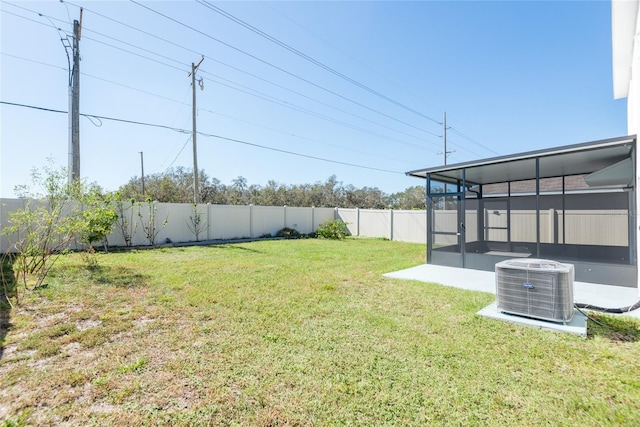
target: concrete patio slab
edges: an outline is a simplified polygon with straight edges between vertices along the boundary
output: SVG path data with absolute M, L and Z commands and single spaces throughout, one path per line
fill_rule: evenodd
M 404 270 L 384 274 L 385 277 L 426 282 L 468 290 L 477 291 L 495 294 L 495 273 L 485 271 L 424 264 Z M 574 302 L 608 308 L 620 308 L 633 305 L 640 299 L 637 288 L 633 288 L 578 282 L 574 282 Z M 498 312 L 495 302 L 478 312 L 479 315 L 532 327 L 576 334 L 586 336 L 586 317 L 577 311 L 569 324 L 558 323 L 522 317 Z M 640 319 L 640 308 L 623 314 Z
M 496 302 L 494 302 L 480 311 L 476 314 L 486 317 L 530 327 L 558 332 L 565 332 L 585 337 L 587 336 L 587 317 L 580 312 L 576 310 L 571 321 L 565 324 L 535 319 L 503 313 L 497 310 Z

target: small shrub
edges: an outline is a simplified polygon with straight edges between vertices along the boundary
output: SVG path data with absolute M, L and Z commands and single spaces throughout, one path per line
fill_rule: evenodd
M 130 199 L 128 203 L 123 200 L 121 192 L 116 192 L 114 195 L 115 207 L 117 215 L 117 218 L 115 222 L 118 230 L 123 238 L 126 247 L 132 247 L 132 240 L 137 230 L 138 224 L 134 217 L 135 209 L 134 211 L 135 199 Z
M 327 220 L 321 224 L 316 233 L 317 237 L 321 238 L 332 239 L 343 239 L 346 237 L 351 235 L 347 227 L 347 223 L 346 223 L 339 219 L 333 221 Z
M 206 231 L 208 222 L 207 218 L 203 218 L 203 213 L 200 211 L 198 211 L 198 205 L 194 203 L 192 206 L 192 214 L 189 218 L 189 222 L 186 223 L 190 231 L 194 234 L 196 241 L 200 241 L 200 234 Z
M 289 238 L 300 238 L 301 234 L 296 230 L 291 228 L 285 227 L 277 232 L 276 236 L 278 237 Z
M 143 204 L 139 203 L 137 214 L 145 236 L 151 246 L 155 246 L 156 237 L 164 227 L 165 228 L 168 222 L 168 213 L 160 227 L 158 227 L 157 208 L 155 204 L 151 198 L 147 198 L 146 203 L 146 211 L 143 215 Z

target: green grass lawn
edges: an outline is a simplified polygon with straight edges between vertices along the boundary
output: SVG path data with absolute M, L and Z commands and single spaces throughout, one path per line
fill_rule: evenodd
M 385 273 L 424 263 L 424 245 L 365 239 L 317 240 L 262 241 L 253 243 L 98 254 L 99 269 L 87 270 L 79 254 L 63 257 L 48 279 L 48 288 L 26 294 L 22 305 L 9 312 L 11 325 L 4 339 L 0 370 L 0 419 L 7 425 L 226 425 L 233 426 L 334 425 L 573 426 L 640 425 L 640 342 L 598 333 L 585 340 L 577 336 L 526 328 L 476 316 L 476 312 L 495 300 L 493 295 L 382 277 Z

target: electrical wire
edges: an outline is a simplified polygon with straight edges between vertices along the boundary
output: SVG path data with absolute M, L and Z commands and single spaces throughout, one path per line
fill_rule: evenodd
M 0 52 L 0 55 L 6 56 L 14 58 L 33 63 L 45 66 L 54 68 L 59 69 L 63 71 L 68 71 L 66 68 L 59 66 L 31 59 L 26 58 L 8 53 L 4 52 Z
M 174 100 L 175 103 L 179 104 L 179 106 L 178 110 L 171 123 L 171 127 L 175 127 L 175 125 L 178 120 L 178 118 L 182 112 L 184 106 L 191 106 L 185 102 L 191 91 L 192 90 L 188 87 L 184 94 L 182 101 L 180 101 Z M 160 163 L 159 167 L 160 169 L 166 164 L 167 160 L 167 158 Z M 166 133 L 163 137 L 163 140 L 166 135 Z M 165 169 L 165 171 L 166 171 L 170 166 Z M 184 148 L 179 151 L 181 152 Z
M 346 114 L 353 116 L 362 120 L 407 136 L 424 142 L 424 140 L 411 134 L 402 131 L 364 117 L 340 108 L 332 104 L 324 102 L 296 91 L 292 89 L 260 77 L 218 60 L 213 60 L 237 71 L 240 71 L 253 77 L 295 94 Z M 187 65 L 179 61 L 164 55 L 121 40 L 84 27 L 83 30 L 98 34 L 109 39 L 146 52 L 177 63 L 186 67 Z M 237 85 L 263 94 L 268 97 L 273 97 L 251 88 L 202 69 L 200 69 L 201 74 L 210 75 Z M 85 36 L 87 39 L 101 43 L 113 48 L 147 59 L 149 58 L 104 42 Z M 169 65 L 164 63 L 158 62 L 164 65 Z M 391 138 L 383 136 L 387 139 Z M 439 137 L 439 135 L 433 134 L 434 135 Z M 338 122 L 341 124 L 345 122 Z
M 459 131 L 455 128 L 454 127 L 450 127 L 449 129 L 456 134 L 470 142 L 471 142 L 496 155 L 500 155 L 501 154 L 492 149 L 478 142 Z
M 115 46 L 111 44 L 90 37 L 84 36 L 84 40 L 85 39 L 101 44 L 105 45 L 112 48 L 126 52 L 131 54 L 145 59 L 165 66 L 183 72 L 187 65 L 183 63 L 184 67 L 179 67 L 172 65 L 166 63 L 128 50 L 121 47 Z
M 413 113 L 421 117 L 440 125 L 443 123 L 395 100 L 365 85 L 327 65 L 298 50 L 250 24 L 216 6 L 205 0 L 195 0 L 200 4 L 255 33 L 268 40 L 278 45 L 304 59 L 360 88 L 365 90 L 395 105 Z
M 635 303 L 635 304 L 620 308 L 606 308 L 588 304 L 580 303 L 576 303 L 573 305 L 577 308 L 583 308 L 589 310 L 598 311 L 606 313 L 611 313 L 618 314 L 627 313 L 635 310 L 640 308 L 640 301 Z
M 336 124 L 370 135 L 377 136 L 409 146 L 420 149 L 424 149 L 424 147 L 404 141 L 400 140 L 354 125 L 348 123 L 311 110 L 274 97 L 257 90 L 248 88 L 248 91 L 231 86 L 224 83 L 214 81 L 215 83 L 266 101 L 274 103 L 285 107 L 297 111 L 319 118 L 332 123 Z M 246 86 L 233 83 L 245 88 Z M 249 92 L 250 91 L 256 92 L 255 93 Z
M 294 134 L 281 130 L 235 117 L 203 108 L 198 108 L 198 110 L 221 116 L 230 119 L 268 130 L 288 136 L 299 139 L 339 149 L 356 153 L 362 155 L 366 155 L 392 161 L 412 164 L 419 164 L 411 161 L 397 159 L 387 156 L 382 156 L 353 149 L 328 143 L 299 135 Z
M 391 130 L 422 141 L 421 139 L 394 128 L 389 127 L 380 123 L 376 122 L 326 103 L 292 90 L 283 86 L 270 81 L 218 60 L 209 57 L 210 60 L 244 73 L 276 86 L 317 102 L 335 109 L 342 112 Z M 176 43 L 122 22 L 99 13 L 85 8 L 85 10 L 104 18 L 110 20 L 119 24 L 160 40 L 193 53 L 198 53 L 198 52 L 185 46 Z M 185 64 L 172 58 L 166 56 L 127 42 L 118 39 L 96 31 L 84 27 L 83 30 L 92 32 L 104 37 L 149 53 L 180 64 L 186 67 Z M 140 57 L 172 68 L 180 69 L 163 62 L 127 50 L 90 37 L 85 37 L 87 39 Z M 499 155 L 497 152 L 469 137 L 453 127 L 449 127 L 448 129 L 470 142 L 475 144 L 492 153 Z M 10 3 L 5 3 L 18 8 L 36 14 L 49 20 L 52 26 L 60 33 L 61 29 L 55 26 L 51 20 L 62 22 L 66 21 L 56 18 Z M 49 26 L 42 22 L 25 17 L 5 10 L 1 11 L 30 21 L 42 25 Z M 459 144 L 451 143 L 454 145 L 479 157 L 480 155 Z M 414 126 L 417 129 L 440 138 L 442 136 Z M 78 8 L 81 6 L 61 0 L 62 3 L 67 3 Z M 377 135 L 387 139 L 393 139 L 386 135 Z M 146 8 L 152 11 L 166 17 L 166 16 L 149 8 Z M 174 20 L 168 17 L 168 18 L 182 25 L 186 25 Z M 218 41 L 226 45 L 224 42 L 214 38 L 214 40 Z M 432 120 L 439 124 L 442 124 L 433 118 Z M 209 73 L 204 70 L 201 71 L 204 73 Z M 243 53 L 253 56 L 243 51 Z M 396 142 L 405 142 L 396 140 Z M 212 7 L 219 9 L 215 6 Z M 432 142 L 425 141 L 434 144 Z M 132 2 L 137 4 L 135 1 Z M 194 29 L 194 31 L 199 31 Z M 406 123 L 401 121 L 401 123 Z
M 338 93 L 322 86 L 296 74 L 252 54 L 237 47 L 223 41 L 180 21 L 140 3 L 134 0 L 129 0 L 133 3 L 179 25 L 180 25 L 236 51 L 248 56 L 253 59 L 280 71 L 288 75 L 315 87 L 340 98 L 380 115 L 418 130 L 425 133 L 437 136 L 436 134 L 382 112 Z
M 388 156 L 378 156 L 370 153 L 330 144 L 310 138 L 292 134 L 287 132 L 225 114 L 210 110 L 206 108 L 199 107 L 198 110 L 218 115 L 242 122 L 297 138 L 320 144 L 342 149 L 343 150 L 385 159 L 414 164 L 416 163 L 403 160 L 394 159 Z M 338 121 L 326 116 L 318 114 L 300 107 L 297 109 L 286 103 L 286 101 L 282 101 L 282 105 L 313 116 L 348 127 L 376 136 L 415 147 L 421 149 L 425 148 L 383 135 L 372 132 L 365 129 L 353 127 L 347 123 Z M 81 72 L 82 76 L 89 77 L 95 79 L 128 89 L 156 97 L 185 106 L 190 106 L 191 104 L 151 92 L 123 84 L 107 79 L 93 75 Z M 63 67 L 57 66 L 2 52 L 0 54 L 22 60 L 66 71 Z M 271 101 L 269 99 L 264 100 Z
M 591 316 L 586 312 L 582 311 L 578 306 L 574 304 L 575 309 L 588 319 L 599 325 L 603 327 L 611 328 L 611 326 L 605 324 L 599 321 Z
M 340 108 L 332 104 L 324 102 L 281 85 L 255 75 L 251 73 L 244 72 L 251 76 L 310 100 L 343 113 L 353 116 L 362 120 L 407 136 L 424 142 L 424 140 L 416 136 L 356 114 Z M 115 38 L 86 28 L 83 30 L 98 34 L 110 39 L 177 63 L 186 67 L 187 65 L 179 61 L 169 57 Z M 205 70 L 201 69 L 200 72 L 206 75 L 210 75 L 255 92 L 260 93 L 268 98 L 273 99 L 288 108 L 292 104 L 286 101 L 278 100 L 274 97 L 263 92 L 253 89 L 241 84 Z M 361 131 L 364 129 L 344 123 L 335 119 L 331 119 L 324 115 L 320 115 L 313 113 L 314 116 Z M 121 50 L 127 53 L 141 57 L 145 59 L 152 59 L 101 41 L 85 36 L 87 39 L 101 43 L 113 48 Z M 215 62 L 221 63 L 235 70 L 245 72 L 240 69 L 216 60 Z M 306 112 L 311 114 L 311 111 L 303 107 L 297 107 L 299 111 Z M 235 90 L 239 89 L 217 82 L 215 82 Z M 163 65 L 170 66 L 162 62 L 153 60 Z M 393 139 L 385 135 L 381 135 L 386 139 Z M 419 148 L 424 148 L 413 144 L 410 145 Z M 241 91 L 250 95 L 256 96 L 248 92 Z M 405 143 L 404 141 L 396 140 L 396 142 Z M 368 129 L 365 133 L 371 133 Z M 427 141 L 428 142 L 434 144 L 433 142 Z
M 366 118 L 356 114 L 339 108 L 332 104 L 321 101 L 317 99 L 301 93 L 283 85 L 274 82 L 247 71 L 211 57 L 207 56 L 207 60 L 217 63 L 244 74 L 300 96 L 341 112 L 345 113 L 376 125 L 405 135 L 423 141 L 423 140 L 415 136 L 383 124 Z M 156 35 L 94 11 L 85 8 L 84 10 L 128 28 L 136 31 L 194 54 L 201 55 L 201 53 L 192 49 Z M 109 36 L 100 34 L 111 39 L 165 58 L 177 62 L 177 61 L 154 52 Z M 204 74 L 212 74 L 201 68 L 200 72 Z M 438 134 L 426 131 L 433 136 L 440 138 Z M 90 31 L 99 34 L 97 31 L 90 30 L 85 27 L 83 31 Z M 74 6 L 80 7 L 72 3 L 65 2 Z
M 192 139 L 192 135 L 190 135 L 186 140 L 182 147 L 176 155 L 172 162 L 169 164 L 165 170 L 165 173 L 173 165 L 180 155 L 184 150 L 188 143 Z
M 273 2 L 264 0 L 259 0 L 262 4 L 300 28 L 310 34 L 330 47 L 369 71 L 384 79 L 415 99 L 434 108 L 439 108 L 415 95 L 415 91 L 411 90 L 394 80 L 376 70 L 361 60 L 332 43 L 330 41 L 316 33 L 273 6 Z
M 216 83 L 258 98 L 281 105 L 312 116 L 371 135 L 376 136 L 420 149 L 424 149 L 424 147 L 413 144 L 371 131 L 330 117 L 276 98 L 272 96 L 212 73 L 210 73 L 205 70 L 201 70 L 201 73 L 211 75 L 252 91 L 260 93 L 264 96 L 258 96 L 253 93 L 241 90 L 237 88 L 218 82 L 214 82 Z M 281 85 L 259 77 L 251 73 L 244 72 L 249 75 L 313 101 L 346 114 L 356 117 L 362 120 L 393 131 L 420 141 L 436 145 L 436 143 L 431 141 L 426 141 L 416 136 L 400 130 L 369 119 L 308 96 Z M 94 33 L 115 41 L 155 55 L 182 65 L 186 68 L 187 64 L 161 54 L 95 31 L 85 27 L 82 30 Z M 171 68 L 182 71 L 182 68 L 176 67 L 166 63 L 96 39 L 85 35 L 85 39 L 99 43 L 107 46 L 141 58 L 146 59 Z M 216 62 L 220 63 L 238 71 L 245 72 L 242 70 L 220 61 L 214 60 Z M 30 12 L 37 13 L 41 16 L 45 16 L 34 11 Z M 25 19 L 31 19 L 16 15 Z M 25 7 L 20 9 L 28 10 Z M 440 137 L 439 135 L 433 134 L 435 136 Z
M 458 142 L 451 140 L 450 136 L 447 136 L 447 144 L 469 153 L 478 157 L 482 157 L 481 155 L 477 153 Z
M 86 116 L 86 117 L 94 126 L 98 127 L 102 127 L 103 123 L 101 122 L 103 121 L 98 118 L 95 118 L 95 121 L 96 119 L 98 123 L 94 122 L 94 117 L 92 116 Z
M 246 141 L 215 134 L 212 134 L 198 131 L 197 134 L 206 137 L 214 138 L 236 143 L 262 149 L 291 155 L 325 162 L 387 173 L 398 174 L 404 175 L 404 172 L 389 170 L 361 165 L 309 155 L 262 145 Z M 181 133 L 187 134 L 191 132 L 187 130 L 164 125 L 111 117 L 99 115 L 80 113 L 80 116 L 112 121 L 151 127 L 169 129 Z M 33 109 L 49 112 L 62 113 L 69 113 L 66 111 L 52 109 L 24 104 L 4 101 L 0 101 L 1 104 Z

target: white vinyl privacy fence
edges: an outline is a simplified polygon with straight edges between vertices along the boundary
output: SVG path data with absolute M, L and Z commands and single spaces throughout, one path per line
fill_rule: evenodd
M 629 246 L 629 216 L 626 209 L 578 210 L 564 210 L 549 209 L 539 211 L 540 243 L 612 246 Z M 481 240 L 503 242 L 509 241 L 522 242 L 536 242 L 537 236 L 536 210 L 513 210 L 509 213 L 505 210 L 496 210 L 490 209 L 483 212 L 485 228 Z M 457 211 L 453 210 L 434 210 L 436 232 L 453 233 L 458 232 Z M 466 243 L 478 240 L 478 224 L 475 210 L 470 210 L 465 213 Z M 449 234 L 436 234 L 434 244 L 439 245 L 451 245 L 457 243 L 457 236 Z
M 164 243 L 169 239 L 176 244 L 196 241 L 225 240 L 274 236 L 283 228 L 290 228 L 304 234 L 312 233 L 326 220 L 340 219 L 348 223 L 349 230 L 354 236 L 380 237 L 397 240 L 426 243 L 426 216 L 424 211 L 406 211 L 372 210 L 305 207 L 246 206 L 199 204 L 196 208 L 191 204 L 165 203 L 144 203 L 134 204 L 124 203 L 119 214 L 129 220 L 132 246 L 150 245 L 143 228 L 149 224 L 150 211 L 155 215 L 155 225 L 159 231 L 155 240 L 156 245 Z M 0 227 L 7 226 L 9 213 L 25 206 L 23 199 L 0 199 Z M 117 224 L 108 239 L 109 245 L 118 246 L 125 246 L 125 240 Z M 10 239 L 2 234 L 0 238 L 0 251 L 5 252 L 11 249 Z M 193 221 L 196 215 L 200 215 L 200 227 L 198 240 L 195 235 Z
M 204 241 L 263 237 L 269 235 L 275 236 L 278 231 L 286 227 L 294 229 L 304 234 L 312 233 L 326 220 L 340 219 L 346 222 L 351 235 L 365 237 L 379 237 L 393 240 L 426 244 L 426 214 L 424 210 L 382 210 L 273 206 L 246 206 L 199 204 L 195 212 L 192 204 L 153 203 L 152 208 L 155 213 L 156 225 L 159 230 L 155 243 L 162 244 L 168 239 L 175 243 L 196 242 L 192 220 L 197 211 L 201 219 L 201 230 L 197 240 Z M 541 242 L 590 244 L 624 246 L 628 244 L 628 215 L 626 210 L 612 210 L 566 211 L 563 220 L 561 211 L 540 211 Z M 145 203 L 131 205 L 127 203 L 123 205 L 124 215 L 131 219 L 132 245 L 150 245 L 142 227 L 149 222 L 149 205 Z M 512 211 L 511 240 L 536 241 L 535 211 Z M 485 230 L 485 240 L 505 240 L 506 212 L 486 211 L 484 224 L 492 226 Z M 7 226 L 9 212 L 25 207 L 22 199 L 0 199 L 0 227 Z M 434 223 L 445 229 L 436 231 L 456 231 L 456 211 L 438 210 L 433 213 L 440 218 Z M 467 241 L 475 240 L 477 236 L 475 210 L 466 213 Z M 120 246 L 126 245 L 122 235 L 117 226 L 108 238 L 109 245 Z M 456 236 L 446 235 L 436 235 L 436 244 L 452 244 Z M 10 251 L 10 240 L 3 234 L 0 238 L 0 252 Z M 162 226 L 166 219 L 166 226 Z

